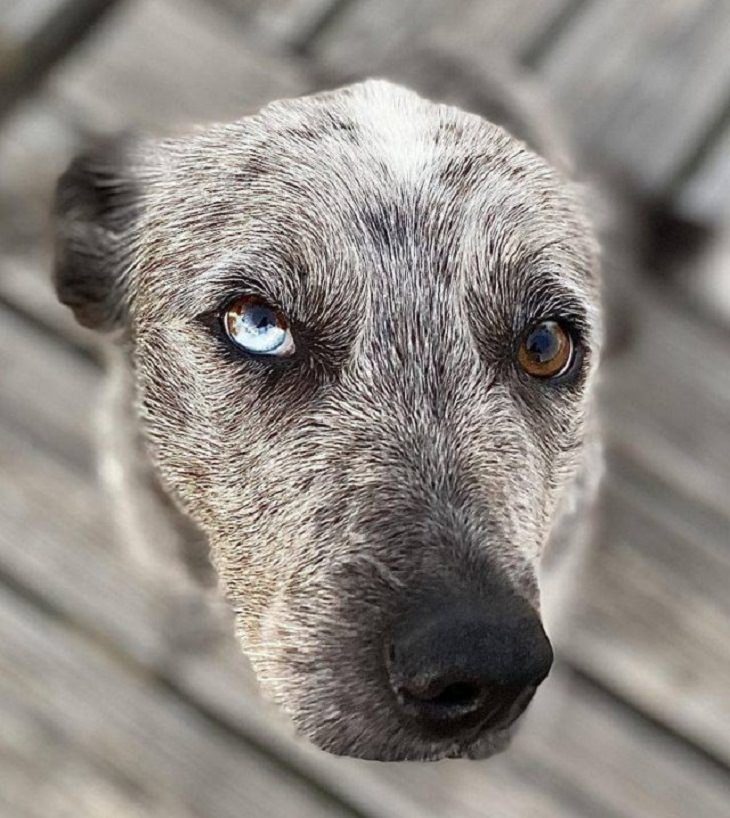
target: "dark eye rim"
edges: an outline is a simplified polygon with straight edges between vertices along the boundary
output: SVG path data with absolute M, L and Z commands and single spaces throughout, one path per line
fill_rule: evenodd
M 582 335 L 574 323 L 570 320 L 559 316 L 549 315 L 544 315 L 530 321 L 516 339 L 513 357 L 515 366 L 522 379 L 530 383 L 544 384 L 551 386 L 558 386 L 573 382 L 581 370 L 585 356 L 585 346 Z M 523 368 L 519 361 L 519 351 L 523 342 L 539 325 L 548 322 L 552 322 L 558 325 L 566 335 L 571 345 L 570 356 L 565 366 L 557 373 L 553 375 L 539 375 L 530 373 Z

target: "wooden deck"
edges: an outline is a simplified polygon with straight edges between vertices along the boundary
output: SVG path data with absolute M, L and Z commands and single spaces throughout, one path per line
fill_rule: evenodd
M 249 816 L 407 818 L 724 818 L 730 814 L 730 167 L 730 2 L 721 0 L 519 0 L 276 0 L 6 0 L 0 4 L 0 292 L 0 816 L 11 818 L 241 818 Z M 231 639 L 205 640 L 181 623 L 195 618 L 131 565 L 113 539 L 95 469 L 93 413 L 101 372 L 96 344 L 56 303 L 48 283 L 48 201 L 54 179 L 86 135 L 133 127 L 167 129 L 179 122 L 237 117 L 265 102 L 368 74 L 404 75 L 438 95 L 479 103 L 479 89 L 496 54 L 535 72 L 578 147 L 585 168 L 612 164 L 660 212 L 655 242 L 640 274 L 609 283 L 613 320 L 628 329 L 621 350 L 609 361 L 603 391 L 610 454 L 600 528 L 556 671 L 539 695 L 511 752 L 490 761 L 387 765 L 332 758 L 291 737 L 289 727 L 257 698 L 245 661 Z

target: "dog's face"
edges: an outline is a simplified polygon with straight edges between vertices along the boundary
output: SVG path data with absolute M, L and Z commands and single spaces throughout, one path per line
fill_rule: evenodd
M 121 157 L 80 159 L 60 182 L 57 287 L 83 323 L 103 328 L 122 327 L 134 369 L 144 433 L 164 483 L 209 536 L 214 563 L 237 618 L 240 637 L 263 686 L 315 743 L 332 752 L 389 760 L 488 755 L 504 746 L 509 729 L 550 667 L 551 650 L 540 624 L 536 568 L 562 496 L 575 476 L 582 445 L 590 381 L 597 357 L 597 275 L 593 241 L 571 187 L 543 161 L 499 128 L 475 116 L 429 102 L 391 84 L 371 82 L 318 96 L 273 104 L 254 117 L 177 139 L 131 144 Z

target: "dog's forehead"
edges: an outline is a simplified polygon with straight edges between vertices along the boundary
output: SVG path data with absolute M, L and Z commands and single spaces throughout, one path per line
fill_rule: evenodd
M 547 163 L 498 126 L 482 118 L 450 106 L 433 103 L 404 88 L 382 81 L 370 81 L 324 94 L 273 103 L 242 125 L 249 147 L 246 165 L 256 194 L 273 190 L 294 193 L 299 203 L 321 203 L 326 195 L 333 209 L 311 212 L 312 217 L 350 215 L 349 207 L 362 205 L 375 198 L 380 203 L 437 211 L 446 204 L 452 209 L 482 211 L 509 203 L 536 214 L 559 210 L 569 217 L 572 204 L 569 187 Z M 258 205 L 275 204 L 259 195 Z M 282 200 L 275 203 L 283 213 Z
M 404 251 L 394 242 L 406 243 L 410 258 L 423 260 L 449 249 L 454 267 L 465 255 L 472 258 L 491 256 L 480 267 L 498 267 L 500 258 L 536 258 L 547 249 L 553 261 L 563 255 L 563 276 L 581 286 L 592 277 L 592 238 L 571 186 L 543 160 L 495 124 L 452 107 L 431 103 L 410 91 L 383 81 L 371 81 L 324 94 L 273 103 L 256 115 L 229 125 L 214 126 L 172 146 L 163 164 L 166 170 L 149 199 L 155 228 L 148 231 L 153 254 L 173 245 L 177 263 L 188 281 L 253 250 L 260 258 L 270 256 L 273 264 L 291 258 L 298 267 L 333 265 L 345 271 L 349 259 Z

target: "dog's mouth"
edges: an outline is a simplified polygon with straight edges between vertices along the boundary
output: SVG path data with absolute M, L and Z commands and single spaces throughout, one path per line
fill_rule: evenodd
M 442 757 L 451 759 L 464 758 L 475 760 L 483 760 L 502 752 L 508 748 L 515 731 L 516 722 L 507 727 L 495 730 L 484 730 L 470 740 L 461 742 L 447 754 Z
M 311 722 L 305 724 L 297 714 L 293 714 L 301 732 L 320 748 L 332 754 L 378 761 L 436 761 L 444 759 L 485 759 L 502 752 L 508 747 L 524 712 L 535 691 L 533 688 L 528 695 L 518 698 L 510 708 L 504 711 L 499 719 L 494 718 L 493 710 L 472 711 L 470 704 L 457 720 L 451 718 L 445 723 L 436 718 L 427 720 L 409 713 L 398 707 L 382 707 L 377 714 L 365 715 L 350 711 L 347 723 L 340 722 L 338 729 L 323 728 L 321 721 L 314 730 Z M 464 707 L 461 690 L 448 691 L 448 706 Z M 436 709 L 443 703 L 437 696 Z M 471 703 L 470 693 L 466 690 L 467 697 Z
M 485 760 L 506 750 L 509 746 L 515 732 L 516 722 L 506 727 L 495 729 L 488 727 L 478 727 L 461 735 L 458 739 L 435 741 L 429 741 L 422 738 L 403 738 L 396 747 L 390 746 L 383 747 L 363 746 L 358 742 L 341 744 L 337 742 L 321 742 L 314 738 L 315 743 L 322 749 L 332 754 L 374 761 L 389 762 L 411 761 L 416 762 L 432 762 L 449 759 Z

